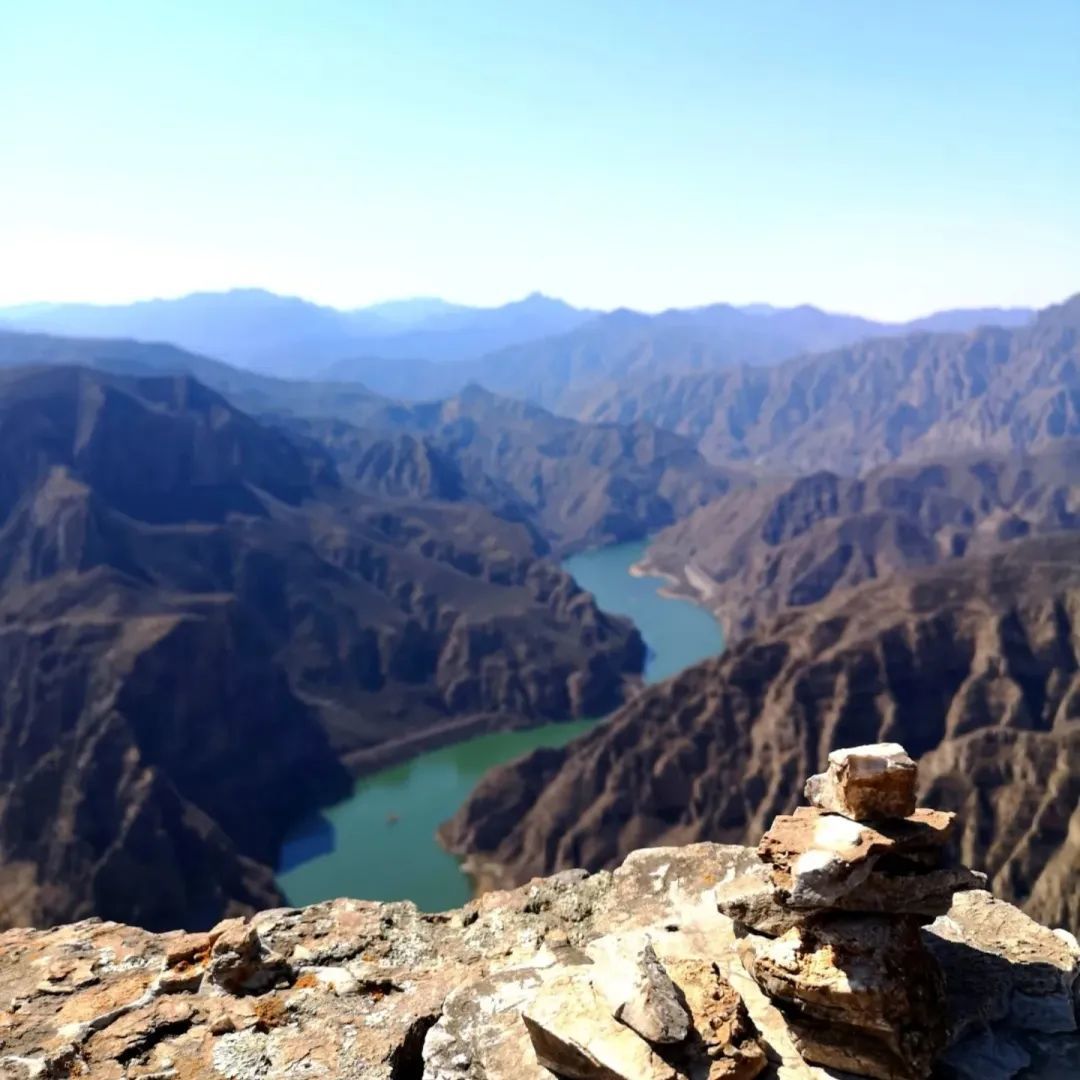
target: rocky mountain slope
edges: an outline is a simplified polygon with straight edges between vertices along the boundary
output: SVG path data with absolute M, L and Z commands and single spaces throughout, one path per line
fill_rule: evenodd
M 466 731 L 602 713 L 614 706 L 643 660 L 641 639 L 625 621 L 609 618 L 554 565 L 536 557 L 532 531 L 470 502 L 374 497 L 345 485 L 325 450 L 257 422 L 188 376 L 132 378 L 57 366 L 0 373 L 0 808 L 0 922 L 47 923 L 94 913 L 121 917 L 148 926 L 207 925 L 226 911 L 277 900 L 268 868 L 286 825 L 305 809 L 347 791 L 348 769 Z
M 535 528 L 544 549 L 560 553 L 641 537 L 749 480 L 738 471 L 709 465 L 688 439 L 643 423 L 630 425 L 586 424 L 557 416 L 537 406 L 495 395 L 472 385 L 450 399 L 420 404 L 373 402 L 351 410 L 355 421 L 295 419 L 288 429 L 303 432 L 331 450 L 345 479 L 365 490 L 389 485 L 398 493 L 421 494 L 436 491 L 444 498 L 473 499 L 507 519 L 525 521 Z
M 711 461 L 749 463 L 775 473 L 804 473 L 823 468 L 851 474 L 901 458 L 944 456 L 971 450 L 1021 452 L 1040 448 L 1060 437 L 1080 434 L 1078 375 L 1080 368 L 1080 296 L 1041 312 L 1032 323 L 1015 329 L 988 327 L 968 333 L 923 333 L 874 339 L 829 352 L 798 358 L 771 368 L 744 367 L 690 374 L 667 373 L 600 389 L 591 401 L 580 403 L 576 416 L 625 423 L 641 419 L 694 438 Z
M 358 384 L 284 380 L 246 371 L 168 346 L 0 332 L 0 367 L 22 364 L 75 364 L 123 374 L 188 373 L 221 393 L 241 409 L 327 447 L 348 483 L 372 494 L 415 495 L 478 502 L 502 517 L 529 525 L 538 550 L 559 553 L 607 542 L 639 538 L 682 517 L 691 510 L 748 479 L 740 471 L 708 464 L 690 440 L 644 423 L 624 425 L 582 423 L 471 386 L 449 399 L 416 404 L 389 400 Z
M 1018 541 L 989 556 L 967 558 L 915 574 L 866 583 L 803 611 L 792 612 L 741 640 L 726 653 L 646 690 L 593 731 L 563 749 L 539 751 L 489 773 L 441 834 L 450 849 L 466 855 L 482 883 L 519 881 L 568 866 L 611 867 L 637 846 L 702 840 L 741 842 L 760 834 L 773 816 L 797 805 L 802 777 L 819 769 L 833 746 L 900 740 L 919 761 L 924 800 L 959 813 L 963 824 L 958 844 L 965 863 L 988 873 L 993 889 L 1052 925 L 1080 926 L 1080 895 L 1075 888 L 1080 865 L 1080 776 L 1075 767 L 1080 750 L 1077 612 L 1080 608 L 1080 536 L 1069 534 Z
M 856 479 L 823 470 L 794 480 L 740 488 L 704 506 L 661 533 L 650 546 L 643 564 L 647 570 L 667 576 L 678 591 L 708 606 L 723 624 L 728 642 L 789 607 L 803 607 L 823 599 L 833 591 L 905 569 L 932 565 L 969 553 L 984 552 L 1015 538 L 1080 528 L 1080 440 L 1062 439 L 1035 455 L 976 454 L 913 465 L 887 465 Z

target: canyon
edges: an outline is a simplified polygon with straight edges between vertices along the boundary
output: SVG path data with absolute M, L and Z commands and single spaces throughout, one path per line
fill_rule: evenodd
M 955 842 L 966 863 L 987 873 L 993 889 L 1048 924 L 1080 928 L 1077 888 L 1080 782 L 1075 765 L 1080 748 L 1076 615 L 1080 594 L 1080 536 L 1068 533 L 1014 542 L 987 556 L 972 556 L 908 575 L 869 582 L 778 618 L 734 643 L 727 651 L 637 695 L 601 726 L 562 748 L 537 752 L 491 771 L 440 835 L 486 886 L 508 886 L 569 867 L 609 868 L 638 847 L 710 841 L 744 843 L 762 833 L 770 819 L 798 804 L 800 778 L 821 768 L 830 749 L 847 744 L 901 739 L 918 761 L 924 800 L 959 814 L 962 828 Z

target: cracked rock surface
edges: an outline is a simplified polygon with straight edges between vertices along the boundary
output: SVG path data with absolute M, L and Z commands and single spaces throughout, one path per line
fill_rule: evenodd
M 0 934 L 0 1076 L 5 1080 L 82 1076 L 112 1080 L 350 1080 L 550 1080 L 552 1063 L 566 1076 L 634 1080 L 655 1076 L 701 1080 L 750 1080 L 757 1075 L 799 1080 L 832 1075 L 802 1057 L 802 1028 L 760 989 L 743 966 L 735 923 L 717 907 L 717 894 L 755 887 L 751 868 L 762 865 L 751 848 L 697 844 L 636 851 L 614 872 L 560 874 L 508 892 L 490 893 L 451 913 L 421 914 L 410 904 L 339 900 L 306 908 L 267 910 L 247 920 L 227 920 L 208 933 L 153 933 L 120 924 L 88 921 L 46 930 L 16 929 Z M 920 932 L 943 942 L 950 955 L 940 960 L 947 987 L 942 1013 L 961 1063 L 986 1053 L 975 1038 L 988 1022 L 1030 1071 L 1032 1062 L 1067 1062 L 1078 1036 L 1059 1029 L 1078 971 L 1071 941 L 1031 922 L 1009 905 L 961 893 L 945 918 Z M 636 956 L 647 939 L 660 985 L 669 980 L 689 1025 L 684 1040 L 652 1041 L 617 1017 L 608 996 L 597 988 L 605 956 Z M 1017 1041 L 1036 997 L 1047 1007 L 1038 1047 Z M 968 977 L 978 956 L 999 973 L 993 980 Z

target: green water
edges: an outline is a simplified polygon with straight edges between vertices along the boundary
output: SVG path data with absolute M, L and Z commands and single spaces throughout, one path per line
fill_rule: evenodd
M 592 719 L 547 725 L 529 730 L 485 735 L 427 753 L 357 781 L 352 797 L 305 820 L 287 838 L 279 857 L 278 882 L 291 903 L 301 905 L 343 895 L 379 900 L 412 899 L 422 910 L 435 911 L 457 906 L 470 899 L 469 882 L 459 870 L 458 860 L 439 847 L 434 836 L 437 826 L 453 815 L 486 770 L 541 746 L 559 746 L 582 734 L 598 721 Z M 594 593 L 601 608 L 632 617 L 649 647 L 645 678 L 656 682 L 723 648 L 719 627 L 707 612 L 689 603 L 659 597 L 659 579 L 630 577 L 629 569 L 642 555 L 646 542 L 616 545 L 574 556 L 563 564 L 581 585 Z

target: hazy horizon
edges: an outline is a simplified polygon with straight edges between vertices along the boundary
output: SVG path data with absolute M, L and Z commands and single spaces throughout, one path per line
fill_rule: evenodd
M 940 306 L 918 311 L 904 319 L 878 319 L 851 308 L 827 308 L 809 301 L 780 305 L 763 298 L 737 303 L 720 297 L 703 303 L 649 308 L 619 304 L 606 308 L 591 308 L 563 296 L 554 295 L 535 289 L 499 302 L 472 304 L 446 296 L 430 295 L 397 295 L 357 304 L 333 304 L 295 293 L 282 293 L 260 285 L 239 285 L 216 289 L 197 288 L 172 295 L 147 295 L 113 301 L 38 298 L 34 300 L 0 305 L 0 313 L 70 306 L 103 308 L 174 302 L 200 296 L 226 296 L 232 294 L 262 294 L 286 301 L 297 301 L 347 313 L 393 305 L 431 302 L 478 310 L 492 310 L 538 298 L 568 305 L 579 310 L 593 311 L 599 315 L 625 310 L 652 316 L 671 311 L 686 311 L 718 306 L 727 306 L 740 310 L 767 307 L 780 311 L 804 308 L 813 308 L 834 316 L 863 318 L 881 322 L 904 323 L 947 311 L 992 309 L 1005 311 L 1038 310 L 1063 302 L 1080 293 L 1080 280 L 1076 288 L 1071 292 L 1038 305 L 1015 303 L 976 303 L 952 307 Z
M 1 72 L 6 164 L 0 175 L 0 307 L 39 301 L 113 303 L 223 289 L 242 281 L 346 309 L 404 296 L 438 296 L 489 308 L 538 290 L 585 308 L 655 311 L 715 302 L 813 306 L 893 321 L 958 307 L 1047 306 L 1080 286 L 1080 88 L 1072 53 L 1080 32 L 1080 5 L 1044 0 L 1024 6 L 920 2 L 893 8 L 836 2 L 665 6 L 652 2 L 577 4 L 353 4 L 332 0 L 304 9 L 281 5 L 115 1 L 105 7 L 49 0 L 0 13 L 0 33 L 9 45 Z

